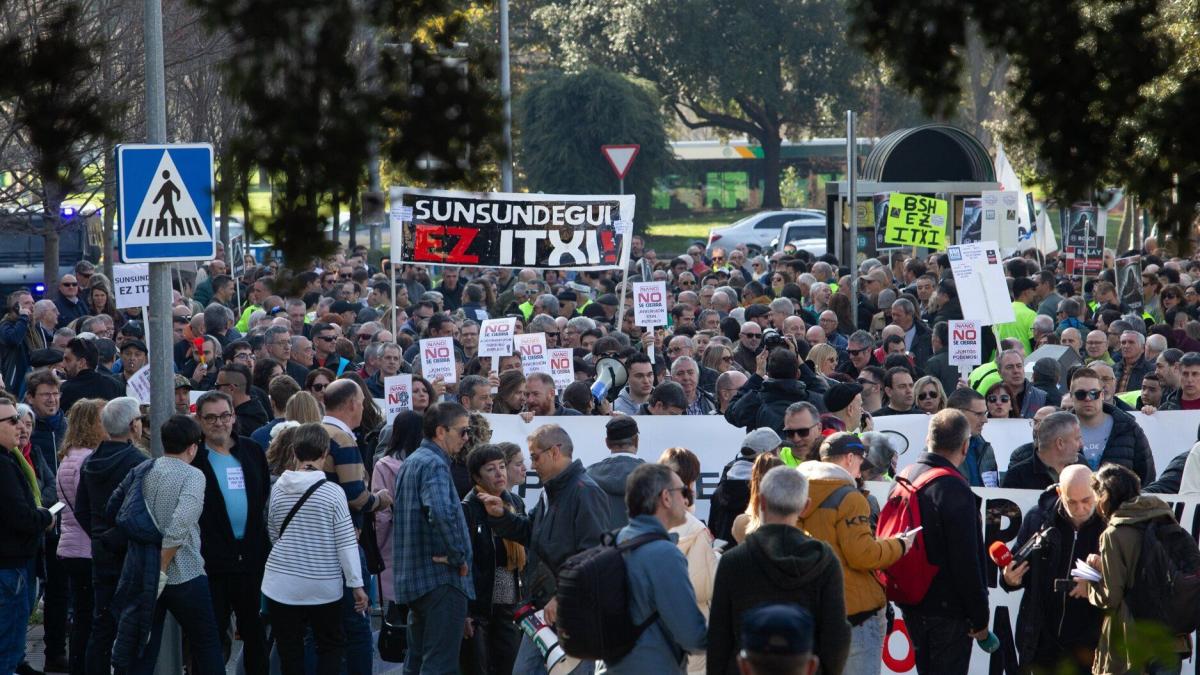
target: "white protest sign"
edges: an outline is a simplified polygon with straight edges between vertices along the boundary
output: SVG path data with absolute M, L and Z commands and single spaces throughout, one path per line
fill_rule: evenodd
M 451 337 L 420 339 L 420 352 L 423 376 L 430 381 L 442 376 L 444 383 L 456 383 L 456 373 L 453 340 Z
M 982 207 L 982 215 L 981 240 L 986 241 L 997 241 L 1001 248 L 1007 250 L 1014 249 L 1018 246 L 1020 193 L 1016 191 L 985 191 L 981 193 Z
M 573 350 L 568 348 L 548 349 L 548 355 L 549 373 L 554 380 L 556 389 L 562 390 L 575 381 L 573 358 Z
M 127 382 L 127 395 L 136 398 L 143 404 L 151 404 L 151 398 L 150 365 L 148 364 L 138 370 Z
M 949 357 L 949 365 L 968 368 L 982 363 L 982 350 L 981 325 L 978 320 L 951 320 L 948 327 L 949 341 L 948 353 Z
M 655 282 L 633 282 L 634 293 L 635 325 L 646 328 L 650 328 L 667 325 L 666 286 L 664 281 Z
M 516 317 L 490 319 L 483 321 L 480 330 L 478 350 L 478 356 L 495 358 L 512 355 L 513 349 L 513 338 L 515 334 Z M 493 360 L 493 371 L 498 370 L 498 360 Z
M 115 305 L 117 309 L 122 309 L 134 307 L 145 307 L 149 305 L 149 264 L 113 264 L 113 280 L 115 291 Z
M 522 373 L 527 376 L 533 373 L 537 372 L 550 374 L 550 370 L 548 360 L 545 334 L 541 332 L 519 334 L 513 337 L 515 351 L 520 355 L 522 364 Z
M 983 325 L 992 325 L 1013 322 L 1015 318 L 1001 264 L 999 248 L 993 240 L 947 247 L 947 252 L 954 278 L 959 299 L 965 319 L 978 320 Z
M 384 379 L 386 421 L 390 425 L 399 412 L 412 409 L 411 395 L 412 391 L 412 374 L 398 374 Z

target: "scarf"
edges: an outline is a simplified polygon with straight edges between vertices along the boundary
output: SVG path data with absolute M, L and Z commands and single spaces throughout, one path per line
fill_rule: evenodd
M 523 570 L 526 564 L 526 552 L 524 546 L 508 539 L 501 539 L 505 549 L 507 561 L 505 568 L 510 571 L 519 571 Z M 505 499 L 505 508 L 512 513 L 516 513 L 515 507 Z M 487 494 L 483 487 L 477 484 L 475 489 L 482 494 Z
M 42 507 L 41 497 L 36 476 L 32 466 L 21 451 L 15 447 L 9 450 L 16 459 L 26 479 L 29 483 L 35 504 L 38 508 Z

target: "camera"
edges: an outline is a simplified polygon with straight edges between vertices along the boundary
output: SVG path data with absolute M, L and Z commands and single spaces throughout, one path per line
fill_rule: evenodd
M 763 347 L 769 352 L 781 347 L 787 349 L 791 348 L 784 336 L 774 329 L 767 329 L 763 331 Z

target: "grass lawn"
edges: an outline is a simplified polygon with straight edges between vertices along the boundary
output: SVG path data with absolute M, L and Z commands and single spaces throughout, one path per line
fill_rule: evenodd
M 687 247 L 696 242 L 707 243 L 709 231 L 714 228 L 724 227 L 736 221 L 748 213 L 736 212 L 703 214 L 651 221 L 646 227 L 643 233 L 646 240 L 646 247 L 656 250 L 659 260 L 686 252 Z

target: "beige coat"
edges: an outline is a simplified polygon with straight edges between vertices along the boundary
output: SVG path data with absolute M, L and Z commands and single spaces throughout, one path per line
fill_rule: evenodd
M 686 558 L 688 567 L 688 575 L 693 587 L 699 608 L 707 623 L 712 596 L 718 558 L 713 546 L 713 537 L 704 524 L 689 511 L 686 523 L 670 530 L 670 533 L 678 535 L 677 545 Z M 705 673 L 706 667 L 705 653 L 688 655 L 688 673 Z

